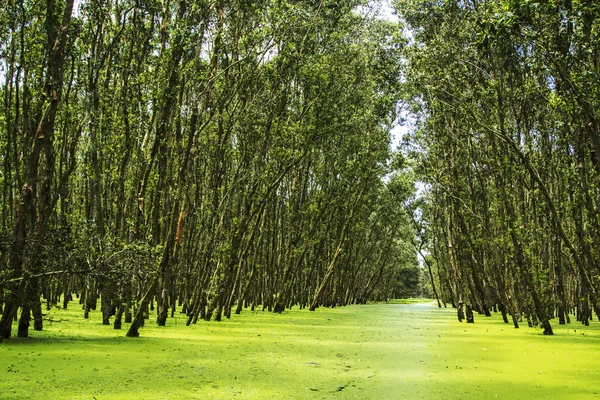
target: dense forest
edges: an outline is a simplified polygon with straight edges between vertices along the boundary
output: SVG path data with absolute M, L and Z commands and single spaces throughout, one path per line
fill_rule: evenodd
M 18 336 L 27 337 L 31 320 L 36 331 L 43 328 L 43 308 L 74 306 L 68 302 L 78 298 L 84 318 L 99 307 L 104 325 L 130 323 L 127 336 L 136 336 L 153 308 L 160 326 L 181 309 L 189 323 L 232 316 L 247 307 L 279 312 L 291 307 L 336 306 L 415 295 L 415 287 L 427 287 L 439 302 L 457 307 L 458 320 L 474 321 L 474 312 L 490 316 L 493 309 L 517 327 L 524 320 L 552 335 L 551 318 L 569 324 L 571 315 L 586 325 L 600 312 L 600 137 L 599 4 L 591 0 L 394 0 L 395 19 L 379 11 L 379 2 L 363 0 L 43 0 L 5 0 L 0 15 L 0 312 L 0 339 L 10 337 L 16 320 Z M 397 153 L 392 151 L 390 131 L 401 119 L 410 127 Z M 417 254 L 426 268 L 418 267 Z
M 0 13 L 1 100 L 0 105 L 1 196 L 0 237 L 0 338 L 10 338 L 13 321 L 18 321 L 18 336 L 27 336 L 31 320 L 36 331 L 43 328 L 43 307 L 71 307 L 70 300 L 78 298 L 86 318 L 99 306 L 104 324 L 131 323 L 127 336 L 137 336 L 150 309 L 156 309 L 159 326 L 180 306 L 190 322 L 228 317 L 250 306 L 277 312 L 296 305 L 313 309 L 411 295 L 420 278 L 411 225 L 404 205 L 414 194 L 414 185 L 399 156 L 393 164 L 390 149 L 390 130 L 395 122 L 400 96 L 402 38 L 397 25 L 383 19 L 365 1 L 123 0 L 8 0 Z
M 405 63 L 406 104 L 414 119 L 414 128 L 405 146 L 418 160 L 419 173 L 428 188 L 428 198 L 422 210 L 427 226 L 426 241 L 437 266 L 443 297 L 458 308 L 458 319 L 473 320 L 473 311 L 489 315 L 492 308 L 499 309 L 507 323 L 511 320 L 516 328 L 524 316 L 530 326 L 541 324 L 545 334 L 553 334 L 550 319 L 557 317 L 560 325 L 571 321 L 569 314 L 575 312 L 577 320 L 588 325 L 594 313 L 600 318 L 600 88 L 598 57 L 600 49 L 600 3 L 592 0 L 544 0 L 444 1 L 400 0 L 396 4 L 412 36 Z

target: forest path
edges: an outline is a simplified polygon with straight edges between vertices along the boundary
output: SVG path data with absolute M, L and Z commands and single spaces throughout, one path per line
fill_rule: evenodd
M 78 308 L 51 311 L 51 316 L 63 322 L 47 324 L 44 332 L 34 332 L 34 338 L 8 340 L 0 344 L 0 399 L 178 399 L 520 399 L 594 399 L 600 394 L 600 332 L 597 321 L 583 331 L 579 324 L 555 328 L 556 337 L 544 337 L 539 329 L 523 328 L 516 331 L 497 314 L 490 318 L 475 315 L 476 324 L 458 323 L 453 309 L 438 309 L 434 303 L 421 304 L 371 304 L 330 309 L 319 308 L 315 313 L 295 308 L 282 314 L 247 310 L 229 320 L 185 326 L 183 314 L 170 319 L 166 328 L 159 328 L 150 320 L 137 339 L 125 338 L 124 333 L 102 325 L 99 311 L 94 312 L 89 320 L 82 319 Z

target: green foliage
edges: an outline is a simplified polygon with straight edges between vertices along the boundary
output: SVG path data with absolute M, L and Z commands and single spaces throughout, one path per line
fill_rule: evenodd
M 444 297 L 453 303 L 463 300 L 482 313 L 493 303 L 504 304 L 517 322 L 522 313 L 540 321 L 548 334 L 552 332 L 548 320 L 557 315 L 563 319 L 565 309 L 576 307 L 582 311 L 577 318 L 588 325 L 592 307 L 597 314 L 600 309 L 596 268 L 600 255 L 597 251 L 599 196 L 589 193 L 600 184 L 598 117 L 598 81 L 588 79 L 597 75 L 598 7 L 594 2 L 483 1 L 477 4 L 450 1 L 442 3 L 418 0 L 395 2 L 398 12 L 408 25 L 413 41 L 404 54 L 407 61 L 404 66 L 406 107 L 415 114 L 417 129 L 409 135 L 410 154 L 418 164 L 419 179 L 428 185 L 427 208 L 423 215 L 428 227 L 428 248 L 435 259 Z
M 391 154 L 389 132 L 395 120 L 401 84 L 402 26 L 359 11 L 371 8 L 368 2 L 285 2 L 267 1 L 83 2 L 68 22 L 69 2 L 24 2 L 21 8 L 12 3 L 0 16 L 11 23 L 0 30 L 0 58 L 6 78 L 1 83 L 0 127 L 2 230 L 20 233 L 12 254 L 0 258 L 0 288 L 16 294 L 21 281 L 33 289 L 25 296 L 16 295 L 8 300 L 12 316 L 26 303 L 37 304 L 41 294 L 49 307 L 75 292 L 83 297 L 85 316 L 101 297 L 104 322 L 135 312 L 134 324 L 141 324 L 150 301 L 156 302 L 161 325 L 175 302 L 186 304 L 189 324 L 200 318 L 229 317 L 234 306 L 262 306 L 279 312 L 294 305 L 342 305 L 390 296 L 392 277 L 415 259 L 406 255 L 405 243 L 411 238 L 402 210 L 411 175 L 393 195 L 383 181 Z M 7 315 L 0 323 L 3 336 L 9 335 L 12 317 Z

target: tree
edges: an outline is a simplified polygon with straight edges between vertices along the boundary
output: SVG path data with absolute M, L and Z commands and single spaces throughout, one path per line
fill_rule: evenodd
M 421 167 L 421 178 L 431 186 L 429 201 L 433 212 L 429 221 L 433 238 L 432 252 L 440 269 L 444 295 L 455 305 L 460 301 L 487 315 L 492 304 L 497 304 L 507 323 L 509 313 L 516 328 L 524 315 L 530 325 L 542 324 L 545 334 L 553 334 L 549 320 L 557 313 L 561 324 L 566 322 L 567 310 L 577 308 L 577 318 L 587 325 L 591 317 L 590 306 L 598 312 L 596 275 L 597 254 L 592 251 L 599 198 L 589 192 L 597 185 L 598 171 L 595 165 L 595 117 L 591 111 L 595 95 L 582 96 L 598 84 L 581 77 L 595 74 L 592 21 L 599 10 L 589 2 L 571 3 L 485 1 L 477 3 L 445 2 L 397 1 L 397 9 L 414 33 L 414 45 L 406 52 L 407 106 L 421 117 L 412 141 L 427 153 L 418 156 Z
M 1 322 L 3 338 L 11 336 L 11 321 L 21 307 L 21 331 L 25 336 L 31 310 L 41 329 L 41 299 L 49 308 L 61 301 L 64 308 L 77 294 L 86 318 L 100 305 L 103 323 L 120 330 L 124 321 L 131 324 L 126 335 L 137 336 L 153 308 L 162 327 L 181 305 L 191 325 L 200 319 L 219 320 L 245 308 L 260 306 L 278 313 L 297 304 L 301 307 L 336 306 L 388 297 L 404 269 L 414 272 L 410 230 L 400 202 L 382 180 L 390 170 L 389 132 L 396 118 L 396 106 L 399 96 L 402 40 L 400 26 L 376 18 L 367 1 L 253 1 L 84 1 L 73 15 L 71 1 L 30 2 L 12 0 L 1 13 L 0 56 L 7 78 L 1 82 L 0 133 L 2 204 L 0 243 L 13 239 L 12 249 L 0 255 L 0 290 L 9 292 Z

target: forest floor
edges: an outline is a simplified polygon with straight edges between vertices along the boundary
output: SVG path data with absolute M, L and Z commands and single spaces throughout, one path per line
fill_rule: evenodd
M 45 322 L 44 332 L 31 332 L 32 338 L 6 340 L 0 344 L 0 399 L 337 399 L 591 399 L 600 397 L 600 323 L 594 321 L 589 328 L 576 323 L 566 326 L 553 325 L 556 336 L 544 337 L 539 329 L 524 327 L 517 330 L 503 323 L 499 313 L 490 318 L 476 315 L 475 324 L 458 323 L 453 309 L 438 309 L 432 302 L 409 304 L 376 304 L 329 309 L 321 308 L 314 312 L 295 309 L 279 314 L 246 310 L 228 320 L 186 326 L 183 314 L 168 320 L 168 326 L 160 328 L 151 319 L 138 338 L 124 338 L 126 330 L 118 331 L 102 325 L 99 311 L 92 312 L 90 320 L 84 320 L 76 302 L 67 310 L 51 310 L 48 316 L 59 322 Z

